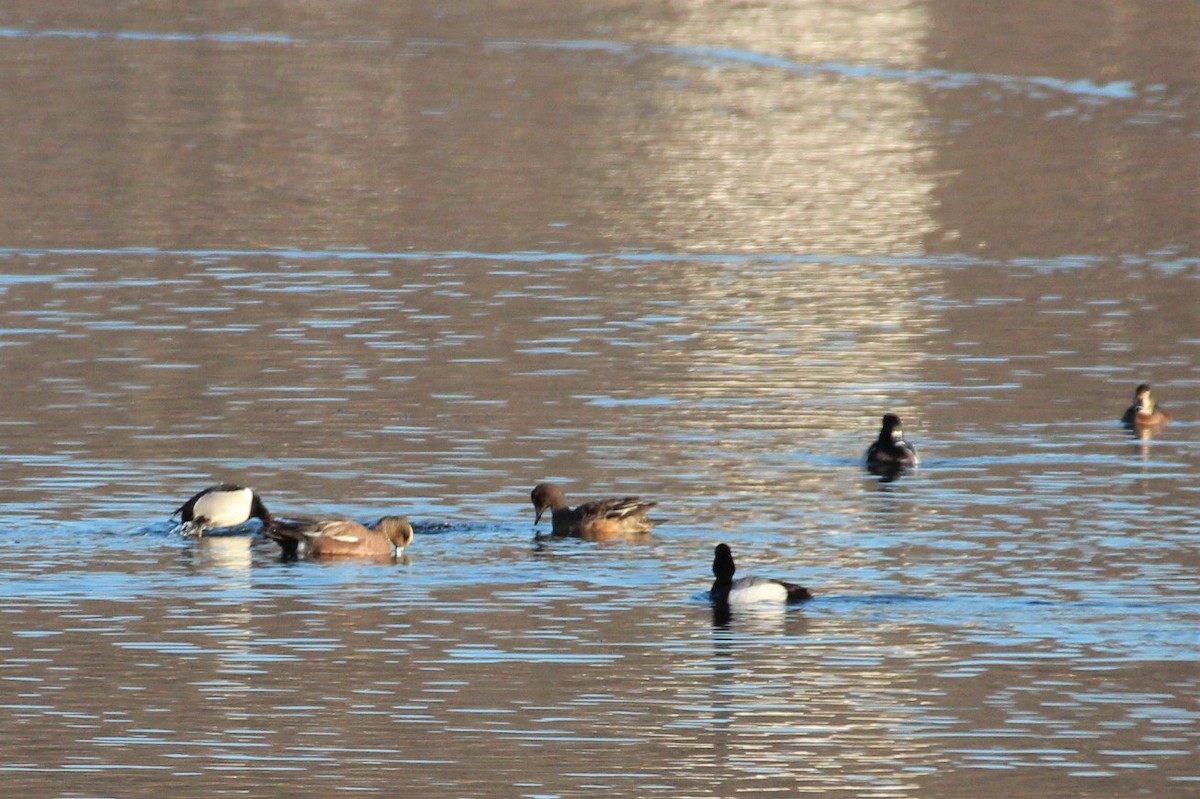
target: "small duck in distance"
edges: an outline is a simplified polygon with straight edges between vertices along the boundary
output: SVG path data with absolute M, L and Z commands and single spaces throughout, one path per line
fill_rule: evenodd
M 1135 390 L 1133 403 L 1123 414 L 1121 421 L 1127 427 L 1134 429 L 1138 428 L 1162 426 L 1167 424 L 1174 418 L 1166 410 L 1157 404 L 1151 393 L 1151 386 L 1147 384 L 1139 384 Z
M 205 489 L 194 495 L 173 512 L 172 516 L 179 515 L 182 523 L 181 532 L 185 535 L 202 536 L 205 530 L 236 527 L 246 523 L 252 518 L 259 518 L 266 526 L 273 518 L 254 489 L 233 484 L 223 483 Z
M 295 560 L 303 549 L 303 554 L 311 558 L 336 557 L 351 557 L 377 559 L 393 558 L 414 540 L 414 530 L 406 518 L 399 516 L 384 516 L 369 526 L 345 518 L 316 518 L 278 519 L 263 528 L 263 533 L 281 546 L 283 560 Z
M 552 521 L 552 534 L 556 536 L 577 537 L 594 541 L 615 539 L 648 534 L 654 524 L 647 517 L 647 511 L 658 504 L 652 501 L 645 501 L 637 497 L 612 498 L 586 502 L 574 508 L 570 507 L 563 491 L 556 485 L 542 482 L 531 491 L 531 501 L 535 510 L 535 525 L 539 523 L 545 511 L 550 509 Z
M 715 547 L 712 571 L 715 577 L 710 593 L 710 599 L 714 605 L 744 605 L 764 602 L 794 604 L 812 599 L 813 595 L 803 586 L 783 581 L 752 576 L 734 579 L 736 568 L 730 547 L 722 542 Z
M 918 466 L 919 460 L 915 447 L 904 440 L 901 420 L 896 414 L 888 413 L 883 416 L 881 429 L 876 441 L 872 443 L 866 451 L 865 460 L 867 469 L 873 473 L 893 477 L 906 468 Z

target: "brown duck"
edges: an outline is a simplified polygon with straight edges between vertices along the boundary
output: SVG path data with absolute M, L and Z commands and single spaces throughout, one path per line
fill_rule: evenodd
M 531 491 L 531 501 L 535 510 L 535 526 L 548 508 L 552 513 L 552 535 L 578 537 L 590 540 L 607 540 L 644 535 L 652 530 L 652 521 L 646 517 L 647 511 L 658 503 L 651 501 L 644 501 L 637 497 L 611 498 L 587 502 L 571 508 L 562 489 L 550 483 L 541 483 Z
M 1136 428 L 1167 425 L 1172 419 L 1171 414 L 1157 404 L 1151 393 L 1151 387 L 1147 384 L 1139 384 L 1135 390 L 1134 403 L 1124 412 L 1121 422 L 1128 427 Z
M 264 534 L 281 545 L 285 559 L 295 558 L 303 547 L 304 554 L 311 558 L 334 557 L 354 557 L 380 559 L 393 557 L 413 540 L 414 530 L 406 518 L 398 516 L 384 516 L 368 527 L 355 521 L 342 518 L 323 518 L 277 519 L 263 528 Z

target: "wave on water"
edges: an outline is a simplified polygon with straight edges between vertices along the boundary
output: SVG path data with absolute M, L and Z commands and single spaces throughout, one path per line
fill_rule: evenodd
M 608 252 L 548 251 L 446 251 L 421 250 L 401 251 L 354 249 L 311 249 L 295 247 L 265 248 L 196 248 L 178 249 L 136 246 L 118 247 L 74 247 L 0 246 L 0 258 L 70 258 L 74 257 L 185 258 L 200 261 L 229 261 L 264 258 L 286 261 L 407 262 L 443 261 L 570 264 L 586 267 L 610 267 L 614 265 L 683 262 L 750 266 L 764 264 L 812 264 L 855 265 L 867 263 L 891 267 L 907 266 L 951 269 L 992 267 L 1023 269 L 1040 273 L 1092 269 L 1115 263 L 1122 267 L 1151 267 L 1161 271 L 1173 273 L 1200 269 L 1200 258 L 1183 257 L 1167 253 L 1131 253 L 1114 257 L 1075 254 L 1036 259 L 990 259 L 967 254 L 941 255 L 911 254 L 896 255 L 783 252 L 674 252 L 638 250 Z M 0 275 L 0 284 L 23 282 L 49 282 L 58 278 L 40 274 L 32 277 L 20 275 Z
M 698 44 L 684 45 L 601 40 L 498 39 L 481 42 L 486 51 L 509 51 L 531 49 L 577 53 L 583 52 L 627 59 L 653 56 L 670 57 L 701 67 L 744 67 L 775 70 L 801 76 L 830 76 L 835 78 L 918 83 L 940 89 L 993 86 L 1024 94 L 1051 92 L 1098 102 L 1135 99 L 1161 93 L 1162 86 L 1139 87 L 1130 81 L 1097 81 L 1086 78 L 1069 79 L 1035 75 L 1015 75 L 832 61 L 803 61 L 776 54 L 727 46 Z M 315 45 L 370 46 L 401 46 L 416 50 L 431 50 L 466 46 L 465 42 L 430 39 L 399 40 L 386 37 L 350 37 L 331 40 L 279 32 L 199 32 L 20 28 L 0 28 L 0 39 L 34 39 L 105 40 L 132 42 L 210 43 L 232 45 L 296 46 Z

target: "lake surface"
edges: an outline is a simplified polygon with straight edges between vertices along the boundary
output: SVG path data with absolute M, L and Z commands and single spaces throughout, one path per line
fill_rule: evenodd
M 526 4 L 228 4 L 177 16 L 140 4 L 7 3 L 0 16 L 0 779 L 7 795 L 73 797 L 414 795 L 480 797 L 816 795 L 886 797 L 1193 796 L 1200 792 L 1200 487 L 1200 324 L 1200 7 L 1175 2 L 980 4 L 969 0 L 625 4 L 534 1 Z M 168 516 L 194 491 L 222 480 L 254 485 L 274 513 L 408 514 L 418 538 L 396 563 L 281 562 L 276 545 L 253 534 L 184 540 Z M 540 480 L 560 482 L 574 500 L 636 493 L 660 502 L 651 539 L 607 544 L 536 538 L 528 492 Z M 715 616 L 706 599 L 714 543 L 731 545 L 742 573 L 794 578 L 818 595 L 803 607 Z M 859 463 L 885 412 L 899 413 L 924 462 L 916 472 L 882 483 Z M 1177 421 L 1144 440 L 1117 424 L 1137 382 L 1149 382 Z

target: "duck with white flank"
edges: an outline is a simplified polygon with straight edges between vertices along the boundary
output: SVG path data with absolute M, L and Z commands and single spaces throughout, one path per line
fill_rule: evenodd
M 812 599 L 812 594 L 804 586 L 784 581 L 753 576 L 734 579 L 736 568 L 730 548 L 723 542 L 715 547 L 713 567 L 714 580 L 710 593 L 712 604 L 720 606 L 748 605 L 758 603 L 795 604 Z
M 184 535 L 201 536 L 206 530 L 241 526 L 253 518 L 259 518 L 265 526 L 271 522 L 271 515 L 256 492 L 251 488 L 230 484 L 220 484 L 205 489 L 193 496 L 175 510 L 172 516 L 179 515 L 183 524 L 181 531 Z

